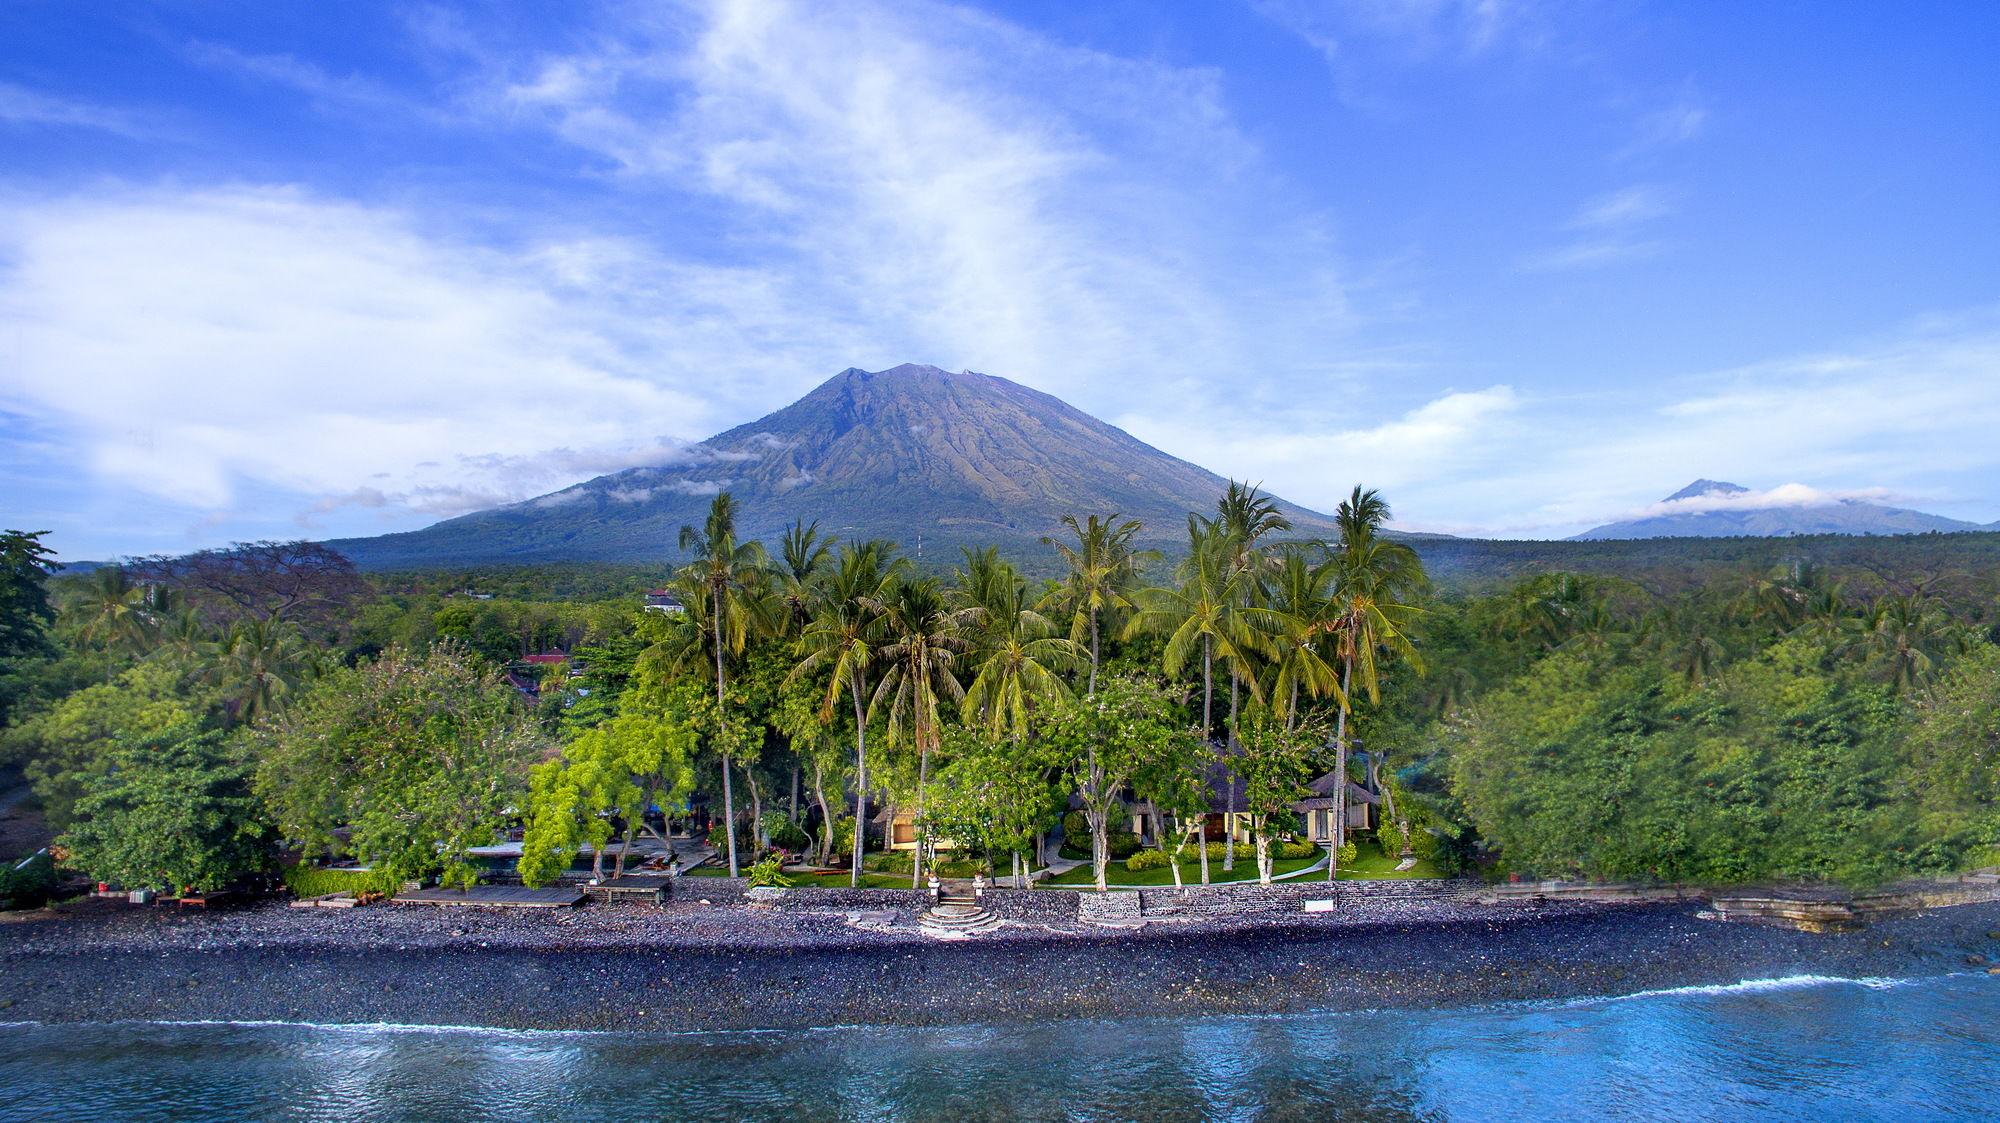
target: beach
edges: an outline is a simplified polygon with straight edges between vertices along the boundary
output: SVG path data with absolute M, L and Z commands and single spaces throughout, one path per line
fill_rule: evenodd
M 1856 932 L 1820 934 L 1702 919 L 1695 904 L 1362 904 L 1339 914 L 1152 924 L 1128 932 L 1021 923 L 972 939 L 938 942 L 887 914 L 813 908 L 774 910 L 683 902 L 528 911 L 395 906 L 301 911 L 270 903 L 204 913 L 91 901 L 54 912 L 15 914 L 0 929 L 0 1021 L 264 1021 L 476 1026 L 523 1029 L 626 1029 L 673 1032 L 844 1025 L 925 1025 L 1444 1006 L 1605 995 L 1802 976 L 1894 978 L 1984 971 L 2000 958 L 2000 904 L 1969 905 L 1878 922 Z

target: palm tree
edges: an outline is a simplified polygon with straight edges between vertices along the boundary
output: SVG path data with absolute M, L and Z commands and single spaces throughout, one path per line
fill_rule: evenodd
M 1026 580 L 991 547 L 982 551 L 966 550 L 967 565 L 961 576 L 959 595 L 963 605 L 958 615 L 970 645 L 971 680 L 963 699 L 962 718 L 968 725 L 980 724 L 997 740 L 1006 732 L 1025 739 L 1032 708 L 1070 696 L 1060 676 L 1083 668 L 1087 656 L 1074 640 L 1060 636 L 1057 627 L 1031 605 Z
M 1647 618 L 1640 631 L 1640 641 L 1660 656 L 1668 668 L 1692 686 L 1698 686 L 1714 675 L 1728 651 L 1711 632 L 1711 622 L 1698 606 L 1691 603 L 1663 606 Z
M 891 559 L 895 548 L 884 541 L 843 545 L 826 581 L 812 618 L 799 637 L 800 661 L 790 677 L 828 671 L 828 685 L 821 704 L 821 720 L 832 722 L 835 700 L 846 690 L 852 703 L 855 728 L 856 783 L 851 885 L 858 887 L 865 837 L 865 806 L 867 786 L 865 698 L 869 696 L 868 673 L 880 657 L 880 648 L 885 639 L 884 602 L 901 573 L 901 563 Z
M 1125 629 L 1127 638 L 1146 630 L 1167 634 L 1162 667 L 1169 676 L 1177 676 L 1199 649 L 1202 671 L 1202 736 L 1213 738 L 1213 666 L 1219 656 L 1235 673 L 1248 663 L 1250 654 L 1264 643 L 1244 611 L 1254 579 L 1249 571 L 1232 564 L 1238 548 L 1227 531 L 1216 523 L 1189 516 L 1190 555 L 1177 570 L 1179 585 L 1144 589 L 1135 598 L 1137 609 Z M 1204 884 L 1208 881 L 1206 845 L 1200 849 Z
M 914 818 L 922 828 L 929 757 L 941 739 L 940 698 L 957 704 L 965 695 L 954 670 L 966 646 L 960 617 L 950 609 L 937 579 L 902 577 L 894 581 L 882 606 L 887 640 L 878 653 L 887 668 L 871 700 L 869 716 L 884 715 L 889 746 L 907 740 L 915 746 L 919 759 Z M 913 865 L 913 889 L 921 884 L 926 838 L 919 837 Z
M 1869 613 L 1864 629 L 1847 646 L 1848 650 L 1876 660 L 1882 675 L 1898 694 L 1913 690 L 1929 682 L 1943 657 L 1965 647 L 1964 631 L 1922 594 L 1882 597 Z
M 817 519 L 809 525 L 800 520 L 783 535 L 780 552 L 781 562 L 775 570 L 788 630 L 794 633 L 802 630 L 812 616 L 813 604 L 817 594 L 816 581 L 823 571 L 832 543 L 819 537 Z
M 1342 697 L 1338 670 L 1327 658 L 1329 640 L 1338 627 L 1338 606 L 1333 594 L 1339 570 L 1332 556 L 1315 563 L 1303 550 L 1289 550 L 1279 559 L 1277 568 L 1267 582 L 1263 606 L 1250 611 L 1271 638 L 1274 653 L 1270 665 L 1271 682 L 1267 694 L 1274 712 L 1281 711 L 1288 731 L 1296 726 L 1301 691 L 1313 698 Z
M 1133 608 L 1130 593 L 1141 565 L 1157 554 L 1133 551 L 1132 542 L 1142 525 L 1137 519 L 1117 523 L 1117 513 L 1103 519 L 1093 514 L 1081 525 L 1074 515 L 1063 516 L 1062 523 L 1078 541 L 1074 546 L 1047 536 L 1040 540 L 1060 552 L 1069 573 L 1045 606 L 1070 614 L 1070 641 L 1081 643 L 1087 631 L 1089 642 L 1089 673 L 1087 694 L 1095 695 L 1099 661 L 1100 621 L 1104 614 Z
M 249 723 L 279 708 L 306 671 L 309 651 L 296 632 L 279 618 L 245 620 L 232 627 L 217 646 L 217 657 L 211 677 L 222 687 L 231 716 L 238 722 Z
M 735 528 L 736 505 L 728 491 L 715 496 L 703 528 L 682 526 L 679 546 L 694 557 L 683 571 L 690 580 L 699 581 L 706 594 L 715 677 L 717 714 L 717 741 L 721 751 L 727 848 L 731 878 L 739 874 L 725 706 L 725 655 L 741 655 L 751 633 L 769 619 L 759 588 L 767 562 L 760 543 L 737 543 Z
M 82 619 L 77 634 L 84 641 L 102 646 L 108 651 L 139 652 L 150 638 L 154 626 L 153 595 L 150 587 L 133 583 L 125 568 L 105 565 L 94 571 L 84 583 L 80 595 L 68 608 Z
M 1403 601 L 1423 584 L 1421 562 L 1408 546 L 1379 537 L 1391 510 L 1378 491 L 1357 486 L 1335 511 L 1340 537 L 1335 549 L 1337 614 L 1336 648 L 1341 667 L 1341 706 L 1336 715 L 1335 764 L 1336 817 L 1333 842 L 1335 858 L 1329 861 L 1329 881 L 1335 879 L 1338 854 L 1346 840 L 1345 798 L 1349 750 L 1347 727 L 1357 681 L 1372 705 L 1379 702 L 1379 655 L 1385 653 L 1402 657 L 1421 674 L 1422 666 L 1404 629 L 1417 610 Z

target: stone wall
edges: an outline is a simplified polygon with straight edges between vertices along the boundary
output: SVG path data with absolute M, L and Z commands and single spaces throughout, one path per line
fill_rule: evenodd
M 1080 894 L 1069 890 L 1044 888 L 1028 890 L 1018 889 L 988 889 L 980 896 L 980 904 L 989 911 L 1004 918 L 1029 921 L 1060 921 L 1073 920 L 1077 917 Z
M 1166 887 L 1140 891 L 1143 914 L 1149 917 L 1266 915 L 1303 912 L 1306 901 L 1333 900 L 1337 906 L 1362 902 L 1421 901 L 1460 902 L 1472 899 L 1476 887 L 1464 881 L 1420 879 L 1327 882 L 1309 877 L 1265 886 L 1259 884 L 1191 885 L 1182 890 Z

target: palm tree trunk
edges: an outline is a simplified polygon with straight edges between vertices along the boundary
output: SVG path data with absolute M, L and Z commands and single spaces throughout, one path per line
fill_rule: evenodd
M 862 701 L 862 688 L 858 671 L 849 678 L 856 722 L 856 781 L 851 874 L 851 887 L 857 887 L 864 853 L 866 822 L 865 817 L 866 785 L 865 744 L 865 718 Z
M 1344 663 L 1341 704 L 1336 719 L 1335 745 L 1336 749 L 1334 809 L 1334 822 L 1332 836 L 1332 853 L 1329 859 L 1328 879 L 1330 883 L 1336 880 L 1338 861 L 1346 840 L 1347 818 L 1347 793 L 1348 757 L 1346 735 L 1348 712 L 1351 701 L 1351 683 L 1354 659 L 1350 651 Z
M 725 684 L 721 621 L 721 585 L 711 584 L 712 636 L 715 662 L 718 738 L 727 746 L 725 714 Z M 725 804 L 725 832 L 730 878 L 740 877 L 740 872 L 734 827 L 732 780 L 730 774 L 730 756 L 725 746 L 721 755 Z
M 916 848 L 913 854 L 913 874 L 912 889 L 922 888 L 922 873 L 926 858 L 926 844 L 928 840 L 928 832 L 923 815 L 928 759 L 928 742 L 927 737 L 920 745 L 920 764 L 913 821 Z
M 1089 676 L 1088 696 L 1094 696 L 1099 662 L 1099 627 L 1097 610 L 1094 606 L 1089 610 L 1091 637 L 1091 662 Z
M 1212 638 L 1205 635 L 1203 639 L 1203 735 L 1205 740 L 1212 738 L 1212 714 L 1211 709 L 1212 687 Z M 1210 874 L 1205 825 L 1208 812 L 1205 804 L 1202 818 L 1203 828 L 1200 832 L 1201 874 L 1202 885 L 1210 884 Z
M 1236 810 L 1233 764 L 1230 764 L 1226 776 L 1228 796 L 1225 836 L 1225 853 L 1223 867 L 1225 872 L 1233 872 L 1235 858 L 1234 821 Z M 1229 724 L 1226 736 L 1227 755 L 1233 761 L 1237 751 L 1237 721 L 1239 678 L 1239 669 L 1233 661 L 1231 667 Z

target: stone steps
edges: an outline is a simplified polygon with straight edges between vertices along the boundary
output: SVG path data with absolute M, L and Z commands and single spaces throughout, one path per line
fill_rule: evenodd
M 960 901 L 944 901 L 920 914 L 918 920 L 921 929 L 930 935 L 948 938 L 966 937 L 998 928 L 1001 924 L 1001 919 L 975 903 Z

